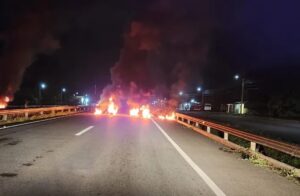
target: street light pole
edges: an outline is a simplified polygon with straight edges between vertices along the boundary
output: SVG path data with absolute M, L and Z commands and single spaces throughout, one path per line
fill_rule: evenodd
M 38 101 L 41 106 L 41 87 L 37 88 L 39 89 L 39 96 Z
M 241 89 L 241 94 L 240 109 L 240 114 L 244 114 L 244 97 L 245 83 L 245 78 L 242 78 Z M 240 77 L 237 73 L 234 77 L 235 80 L 239 80 Z
M 63 93 L 67 92 L 66 91 L 66 88 L 62 88 L 61 93 L 61 104 L 63 104 Z
M 241 114 L 244 114 L 244 92 L 245 84 L 245 80 L 246 79 L 242 78 L 242 82 L 241 93 L 241 103 L 240 108 Z
M 39 88 L 39 104 L 41 104 L 42 98 L 42 90 L 43 90 L 48 86 L 44 83 L 40 83 L 38 90 Z

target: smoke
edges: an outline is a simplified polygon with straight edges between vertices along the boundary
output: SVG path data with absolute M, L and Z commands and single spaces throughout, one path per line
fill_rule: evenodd
M 10 101 L 12 100 L 15 92 L 17 91 L 22 80 L 23 75 L 27 67 L 33 63 L 38 54 L 44 53 L 48 53 L 60 47 L 59 41 L 54 38 L 54 30 L 51 26 L 53 17 L 53 13 L 49 10 L 48 5 L 49 7 L 48 1 L 40 1 L 35 5 L 30 4 L 21 8 L 17 6 L 21 3 L 17 1 L 11 4 L 17 8 L 13 10 L 18 12 L 9 19 L 8 26 L 4 32 L 1 32 L 0 41 L 4 43 L 2 50 L 3 51 L 0 55 L 0 103 L 6 102 L 8 97 Z
M 188 84 L 201 83 L 201 78 L 199 78 L 201 68 L 207 63 L 207 58 L 209 46 L 211 28 L 208 1 L 200 1 L 192 0 L 188 2 L 183 1 L 159 0 L 156 1 L 133 20 L 124 36 L 124 45 L 121 51 L 119 61 L 111 68 L 111 74 L 112 84 L 106 87 L 101 96 L 101 100 L 104 100 L 113 94 L 117 94 L 131 103 L 145 101 L 154 97 L 166 97 L 171 100 L 170 105 L 176 105 L 179 90 L 184 90 Z

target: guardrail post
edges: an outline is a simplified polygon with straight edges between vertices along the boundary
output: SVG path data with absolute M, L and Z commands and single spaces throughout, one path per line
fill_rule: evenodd
M 25 112 L 25 119 L 28 119 L 29 113 L 27 112 Z
M 255 151 L 256 151 L 256 143 L 254 142 L 250 142 L 250 150 Z
M 206 129 L 209 134 L 211 131 L 209 126 L 207 126 L 207 129 Z
M 195 124 L 196 127 L 199 127 L 199 123 L 197 121 Z
M 226 132 L 224 132 L 224 139 L 227 140 L 228 140 L 229 134 Z
M 2 118 L 3 121 L 7 121 L 8 117 L 7 113 L 6 115 L 5 113 Z
M 190 124 L 190 120 L 188 118 L 187 123 Z

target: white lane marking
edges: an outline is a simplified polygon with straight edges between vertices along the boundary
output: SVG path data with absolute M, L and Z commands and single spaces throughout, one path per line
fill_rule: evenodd
M 0 130 L 1 130 L 17 127 L 27 125 L 38 123 L 43 122 L 54 120 L 58 119 L 65 118 L 77 115 L 79 114 L 69 114 L 71 115 L 67 115 L 56 117 L 55 117 L 48 119 L 37 120 L 35 121 L 23 123 L 20 124 L 7 126 L 3 125 L 4 126 L 0 128 Z
M 94 129 L 94 126 L 90 126 L 85 129 L 75 134 L 77 136 L 79 136 L 92 129 L 93 127 Z
M 151 119 L 152 121 L 161 132 L 166 138 L 173 146 L 177 151 L 184 159 L 194 170 L 205 182 L 217 196 L 226 196 L 226 194 L 215 184 L 203 170 L 199 168 L 197 164 L 178 146 L 175 142 L 160 126 L 155 120 Z

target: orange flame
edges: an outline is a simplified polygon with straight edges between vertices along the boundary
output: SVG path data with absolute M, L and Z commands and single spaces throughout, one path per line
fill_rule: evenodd
M 108 109 L 107 110 L 109 114 L 116 115 L 118 111 L 118 107 L 117 106 L 114 102 L 112 97 L 110 97 L 109 102 Z
M 159 115 L 158 118 L 162 120 L 165 120 L 165 116 L 161 115 Z
M 0 109 L 2 109 L 6 108 L 7 105 L 10 100 L 11 99 L 7 96 L 6 96 L 2 98 L 0 96 Z
M 101 109 L 96 108 L 94 114 L 97 115 L 101 115 L 103 113 Z
M 147 118 L 147 119 L 151 118 L 152 114 L 151 113 L 148 105 L 143 105 L 139 108 L 134 108 L 130 109 L 129 113 L 131 117 L 132 116 L 135 117 L 139 117 L 141 115 L 142 118 Z
M 159 115 L 158 118 L 162 120 L 167 120 L 172 121 L 176 119 L 175 113 L 173 111 L 172 114 L 168 115 L 163 116 L 165 115 Z
M 134 108 L 129 111 L 130 116 L 133 116 L 138 117 L 139 115 L 139 109 L 138 108 Z
M 147 118 L 148 119 L 152 117 L 150 116 L 152 116 L 148 105 L 145 106 L 144 104 L 140 109 L 142 112 L 142 116 L 143 118 Z
M 175 113 L 174 112 L 170 115 L 166 115 L 166 119 L 169 120 L 175 120 Z

